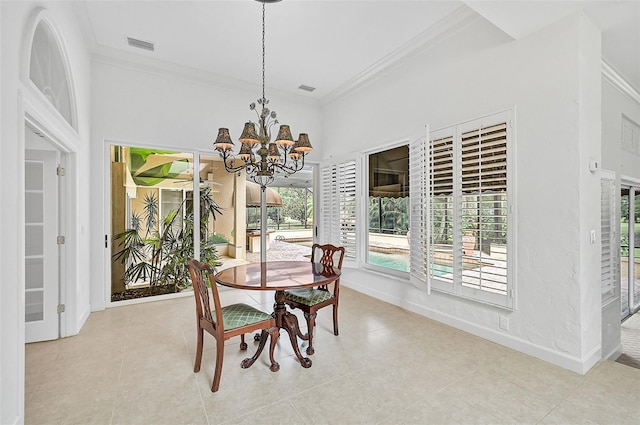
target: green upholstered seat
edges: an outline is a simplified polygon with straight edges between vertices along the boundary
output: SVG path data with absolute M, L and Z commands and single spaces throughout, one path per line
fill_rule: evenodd
M 286 299 L 294 301 L 305 305 L 312 306 L 318 304 L 327 300 L 333 297 L 332 293 L 325 290 L 321 290 L 314 288 L 305 288 L 307 289 L 290 290 L 286 292 Z
M 235 304 L 222 307 L 222 312 L 224 327 L 225 331 L 241 327 L 269 319 L 271 315 L 245 304 Z

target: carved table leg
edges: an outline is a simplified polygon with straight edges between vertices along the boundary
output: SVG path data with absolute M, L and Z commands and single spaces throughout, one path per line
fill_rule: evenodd
M 276 302 L 274 306 L 274 313 L 277 326 L 286 330 L 290 339 L 292 347 L 302 367 L 307 368 L 311 367 L 312 363 L 311 359 L 302 356 L 297 341 L 296 337 L 300 332 L 297 317 L 286 310 L 286 306 L 284 302 L 286 296 L 284 291 L 276 291 L 275 298 Z
M 245 358 L 241 363 L 241 368 L 249 368 L 257 359 L 260 355 L 264 348 L 269 334 L 266 330 L 262 330 L 261 335 L 259 346 L 254 354 L 251 358 Z M 271 354 L 272 366 L 273 364 L 273 349 L 271 349 Z M 273 347 L 274 343 L 273 340 L 271 346 Z M 273 334 L 271 334 L 272 338 L 273 338 Z

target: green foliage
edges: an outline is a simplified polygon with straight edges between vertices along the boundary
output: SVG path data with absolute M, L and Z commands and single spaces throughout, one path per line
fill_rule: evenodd
M 313 194 L 306 188 L 281 188 L 279 191 L 283 201 L 280 213 L 281 217 L 289 217 L 294 220 L 299 221 L 301 225 L 306 226 L 307 222 L 310 217 L 309 210 L 312 209 L 312 202 Z
M 144 217 L 146 221 L 146 234 L 149 234 L 156 228 L 158 215 L 158 200 L 154 192 L 150 192 L 145 195 L 143 202 Z
M 409 224 L 409 197 L 396 198 L 386 197 L 369 197 L 369 226 L 370 230 L 378 233 L 395 234 L 406 234 Z
M 218 244 L 227 243 L 229 242 L 224 236 L 215 234 L 211 234 L 207 240 L 208 243 L 214 244 Z
M 629 222 L 629 196 L 630 195 L 626 194 L 621 197 L 621 216 L 622 222 Z M 634 196 L 635 202 L 634 208 L 635 223 L 640 223 L 640 196 Z
M 194 225 L 193 203 L 191 199 L 186 198 L 176 210 L 172 210 L 162 219 L 159 232 L 155 226 L 149 226 L 149 222 L 158 223 L 158 199 L 154 196 L 147 196 L 143 204 L 143 214 L 147 222 L 144 238 L 140 234 L 140 215 L 132 212 L 132 222 L 138 223 L 136 227 L 115 235 L 114 240 L 123 248 L 114 254 L 115 259 L 126 265 L 123 278 L 126 286 L 138 281 L 149 282 L 150 286 L 173 286 L 176 292 L 191 285 L 190 279 L 186 266 L 186 259 L 194 256 L 194 239 L 193 235 Z M 200 260 L 216 266 L 220 265 L 216 249 L 207 232 L 209 220 L 215 218 L 215 214 L 222 214 L 222 211 L 212 198 L 210 188 L 202 188 L 200 200 L 201 223 Z M 186 212 L 183 225 L 179 225 L 183 208 Z

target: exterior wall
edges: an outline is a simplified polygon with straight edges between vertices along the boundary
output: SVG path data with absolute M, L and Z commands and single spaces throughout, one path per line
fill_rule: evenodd
M 324 108 L 325 157 L 353 157 L 358 153 L 405 139 L 411 142 L 423 136 L 425 123 L 433 130 L 507 109 L 515 110 L 516 176 L 516 198 L 514 202 L 517 247 L 516 270 L 516 309 L 510 311 L 434 292 L 430 296 L 401 279 L 385 277 L 359 269 L 345 270 L 342 279 L 345 285 L 577 372 L 584 373 L 600 358 L 599 243 L 589 244 L 590 229 L 599 229 L 599 178 L 588 171 L 588 158 L 599 159 L 600 64 L 599 31 L 583 17 L 573 16 L 518 41 L 511 41 L 480 18 L 422 53 L 407 59 L 365 86 L 336 100 Z M 509 332 L 498 329 L 501 315 L 511 320 Z
M 89 313 L 89 289 L 87 276 L 93 275 L 89 268 L 89 207 L 87 194 L 89 190 L 89 141 L 89 54 L 72 6 L 67 2 L 48 3 L 46 9 L 37 9 L 41 2 L 0 2 L 0 32 L 2 59 L 0 67 L 1 107 L 0 125 L 2 154 L 0 172 L 2 206 L 0 213 L 0 230 L 3 236 L 1 245 L 0 268 L 3 278 L 0 287 L 0 341 L 0 424 L 23 423 L 24 395 L 24 177 L 25 113 L 29 114 L 63 143 L 68 155 L 68 180 L 73 193 L 69 193 L 68 214 L 74 219 L 67 222 L 68 256 L 75 259 L 67 269 L 63 289 L 68 308 L 62 320 L 62 335 L 72 335 L 78 332 Z M 52 23 L 62 40 L 63 48 L 66 52 L 74 87 L 77 115 L 77 131 L 73 130 L 28 82 L 26 78 L 31 37 L 37 16 L 46 16 Z
M 156 62 L 137 63 L 96 57 L 92 63 L 92 144 L 91 167 L 93 171 L 91 182 L 91 219 L 92 227 L 91 266 L 96 272 L 91 282 L 91 307 L 93 311 L 104 309 L 107 304 L 105 285 L 109 261 L 103 245 L 104 235 L 109 233 L 109 216 L 108 185 L 105 181 L 108 171 L 105 145 L 112 144 L 158 147 L 185 152 L 192 151 L 218 156 L 212 146 L 220 126 L 230 128 L 232 139 L 238 140 L 244 122 L 257 119 L 248 106 L 261 94 L 261 88 L 232 81 L 221 82 L 210 77 Z M 267 92 L 271 107 L 276 110 L 280 122 L 290 124 L 294 135 L 305 131 L 309 133 L 314 150 L 308 159 L 320 158 L 322 143 L 320 107 L 302 97 Z M 243 236 L 235 240 L 237 250 L 244 251 L 246 243 Z M 236 212 L 230 210 L 229 218 Z
M 603 77 L 602 93 L 602 169 L 616 172 L 616 182 L 619 192 L 621 175 L 635 179 L 640 180 L 640 155 L 622 149 L 621 131 L 623 115 L 636 123 L 640 123 L 640 104 L 637 99 L 633 99 L 617 88 L 607 79 Z M 622 353 L 621 340 L 620 284 L 618 283 L 616 289 L 616 300 L 602 307 L 602 347 L 603 357 L 615 359 Z M 620 212 L 620 203 L 618 198 L 617 208 Z

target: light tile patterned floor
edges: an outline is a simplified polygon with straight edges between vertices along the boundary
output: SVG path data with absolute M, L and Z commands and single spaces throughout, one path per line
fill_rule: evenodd
M 202 371 L 193 374 L 195 339 L 194 300 L 190 297 L 113 308 L 92 314 L 79 335 L 51 342 L 26 345 L 26 424 L 351 424 L 638 424 L 640 401 L 640 370 L 613 362 L 601 362 L 584 377 L 358 293 L 345 287 L 341 293 L 340 337 L 331 333 L 331 309 L 320 311 L 312 367 L 304 370 L 298 363 L 284 334 L 275 353 L 281 367 L 277 373 L 269 370 L 267 352 L 249 369 L 240 369 L 240 362 L 256 348 L 252 341 L 248 352 L 238 351 L 239 337 L 227 342 L 220 391 L 210 393 L 215 351 L 212 338 L 206 337 Z M 245 302 L 270 311 L 274 294 L 229 290 L 221 292 L 225 303 Z
M 621 326 L 621 340 L 623 352 L 621 356 L 616 360 L 619 362 L 640 369 L 640 313 L 636 313 L 624 321 Z

